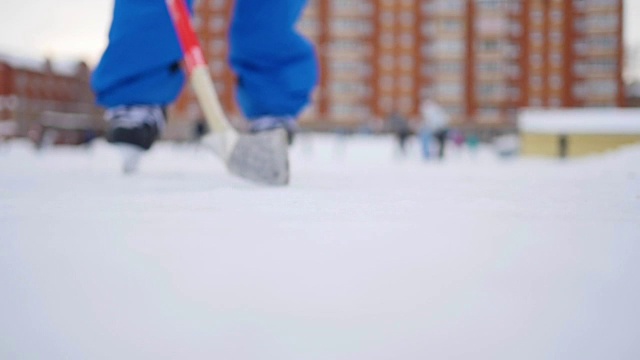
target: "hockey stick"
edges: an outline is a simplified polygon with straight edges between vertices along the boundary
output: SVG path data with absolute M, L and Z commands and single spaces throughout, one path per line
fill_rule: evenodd
M 218 154 L 232 173 L 249 180 L 271 185 L 286 185 L 289 179 L 287 134 L 285 130 L 279 129 L 252 134 L 239 133 L 228 121 L 223 111 L 211 79 L 210 72 L 197 37 L 190 20 L 190 15 L 185 0 L 165 0 L 183 51 L 187 73 L 206 120 L 213 133 L 206 141 L 214 145 Z

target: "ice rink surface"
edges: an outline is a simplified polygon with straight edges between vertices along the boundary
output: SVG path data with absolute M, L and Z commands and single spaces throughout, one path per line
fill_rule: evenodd
M 285 188 L 260 187 L 229 176 L 211 153 L 192 145 L 158 144 L 144 159 L 138 175 L 122 176 L 118 151 L 100 141 L 87 149 L 59 147 L 36 153 L 27 143 L 15 142 L 0 147 L 0 359 L 356 359 L 639 359 L 640 351 L 640 146 L 579 160 L 499 159 L 486 148 L 475 154 L 451 149 L 446 162 L 422 161 L 415 143 L 402 158 L 390 138 L 357 137 L 347 140 L 331 136 L 301 136 L 292 150 L 292 184 Z

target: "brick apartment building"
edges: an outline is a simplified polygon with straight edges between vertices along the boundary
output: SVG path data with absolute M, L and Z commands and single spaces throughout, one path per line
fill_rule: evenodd
M 38 60 L 5 55 L 0 55 L 0 121 L 13 122 L 17 125 L 18 136 L 26 136 L 28 132 L 39 120 L 44 112 L 49 111 L 72 114 L 87 114 L 95 118 L 95 125 L 98 129 L 102 125 L 99 119 L 99 110 L 94 104 L 94 98 L 89 85 L 90 70 L 84 62 L 53 62 L 49 60 Z
M 383 119 L 394 109 L 410 118 L 418 119 L 421 100 L 429 97 L 440 103 L 459 125 L 475 127 L 508 127 L 513 125 L 517 109 L 525 107 L 571 107 L 622 106 L 624 102 L 623 67 L 623 0 L 310 0 L 299 29 L 317 45 L 321 66 L 321 82 L 314 96 L 314 102 L 303 116 L 303 124 L 319 126 L 358 126 L 376 119 Z M 223 105 L 230 114 L 237 115 L 238 111 L 233 98 L 234 78 L 226 64 L 228 23 L 233 0 L 203 0 L 198 3 L 196 23 Z M 175 110 L 175 117 L 190 119 L 199 116 L 195 99 L 187 89 Z

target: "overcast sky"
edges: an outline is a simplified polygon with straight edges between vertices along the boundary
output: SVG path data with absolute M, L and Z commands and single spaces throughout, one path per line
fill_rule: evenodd
M 91 62 L 96 61 L 105 45 L 108 28 L 112 12 L 113 0 L 2 0 L 0 7 L 0 52 L 31 56 L 48 56 L 61 59 L 76 58 L 81 58 Z M 624 0 L 626 8 L 625 31 L 625 42 L 640 47 L 640 0 Z

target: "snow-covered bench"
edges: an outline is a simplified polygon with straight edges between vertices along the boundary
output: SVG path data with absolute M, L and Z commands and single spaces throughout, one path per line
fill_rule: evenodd
M 526 156 L 570 157 L 594 154 L 615 149 L 625 145 L 640 143 L 640 109 L 602 108 L 582 108 L 580 109 L 526 109 L 520 112 L 518 121 L 520 134 L 522 139 L 522 154 Z
M 88 114 L 67 113 L 51 111 L 44 111 L 39 120 L 40 134 L 34 139 L 38 148 L 49 146 L 56 143 L 61 133 L 70 132 L 85 134 L 95 134 L 95 127 L 92 116 Z

